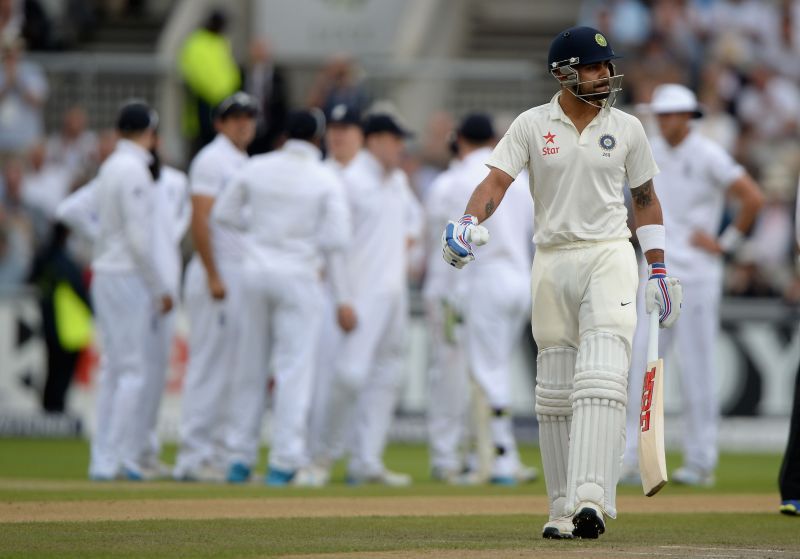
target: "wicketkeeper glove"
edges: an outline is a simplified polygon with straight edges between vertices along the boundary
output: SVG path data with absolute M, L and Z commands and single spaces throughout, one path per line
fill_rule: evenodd
M 489 240 L 489 232 L 485 227 L 478 225 L 478 219 L 472 215 L 466 214 L 460 218 L 457 222 L 449 221 L 442 235 L 443 257 L 447 263 L 459 269 L 475 259 L 471 243 L 480 246 L 486 244 Z
M 646 285 L 645 296 L 646 312 L 651 313 L 658 307 L 659 313 L 660 328 L 670 328 L 677 320 L 680 313 L 683 295 L 681 282 L 676 278 L 667 276 L 665 265 L 661 263 L 654 263 L 649 265 L 649 279 Z

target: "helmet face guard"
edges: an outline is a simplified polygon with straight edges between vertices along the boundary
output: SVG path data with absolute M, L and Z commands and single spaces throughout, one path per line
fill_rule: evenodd
M 579 68 L 581 62 L 579 57 L 573 57 L 566 60 L 551 62 L 550 67 L 550 73 L 558 80 L 562 87 L 568 88 L 577 98 L 589 104 L 600 108 L 613 106 L 619 94 L 622 90 L 622 81 L 624 74 L 616 74 L 614 64 L 609 59 L 610 78 L 580 81 Z M 609 85 L 608 91 L 593 93 L 581 93 L 581 87 L 585 84 L 592 84 L 592 90 L 596 83 Z M 600 62 L 593 60 L 584 64 Z

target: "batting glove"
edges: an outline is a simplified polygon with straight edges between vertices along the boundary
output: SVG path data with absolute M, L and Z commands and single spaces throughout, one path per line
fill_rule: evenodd
M 661 328 L 669 328 L 677 321 L 681 308 L 683 294 L 681 282 L 676 278 L 667 276 L 665 265 L 661 263 L 654 263 L 649 265 L 650 276 L 646 285 L 645 296 L 646 311 L 649 313 L 655 311 L 657 307 L 659 311 L 659 322 Z
M 471 243 L 480 246 L 486 244 L 489 240 L 489 232 L 485 227 L 478 225 L 478 219 L 472 215 L 466 214 L 456 222 L 449 221 L 442 235 L 443 257 L 447 263 L 459 269 L 475 259 Z

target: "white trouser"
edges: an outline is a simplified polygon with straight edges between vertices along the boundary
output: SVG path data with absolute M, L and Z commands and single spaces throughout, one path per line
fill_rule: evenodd
M 153 299 L 142 277 L 134 273 L 111 273 L 97 272 L 92 282 L 91 291 L 101 343 L 101 368 L 98 391 L 95 433 L 91 445 L 90 475 L 96 477 L 116 477 L 124 467 L 138 472 L 139 462 L 147 443 L 148 417 L 143 411 L 151 405 L 147 400 L 148 371 L 147 344 L 157 313 Z
M 358 296 L 354 303 L 359 325 L 345 337 L 337 363 L 334 381 L 332 385 L 323 439 L 327 443 L 317 461 L 330 462 L 338 449 L 342 448 L 349 424 L 354 421 L 349 472 L 357 477 L 379 475 L 384 469 L 382 458 L 402 379 L 402 369 L 408 320 L 406 291 L 394 293 L 377 293 Z
M 247 304 L 244 310 L 240 350 L 244 359 L 240 362 L 241 374 L 237 375 L 235 409 L 240 428 L 232 432 L 228 440 L 231 453 L 231 462 L 239 462 L 251 467 L 256 464 L 260 438 L 260 430 L 270 370 L 274 375 L 272 430 L 269 467 L 291 473 L 309 462 L 307 433 L 312 391 L 314 363 L 323 303 L 318 279 L 312 274 L 304 275 L 253 269 L 243 273 L 243 294 Z
M 240 324 L 242 307 L 239 265 L 222 261 L 216 262 L 227 292 L 224 300 L 214 300 L 210 295 L 206 274 L 199 257 L 195 256 L 188 265 L 185 282 L 184 297 L 190 326 L 189 339 L 189 360 L 183 388 L 180 428 L 180 449 L 176 462 L 175 475 L 180 477 L 204 464 L 220 467 L 227 465 L 226 436 L 230 430 L 229 403 L 238 397 L 230 389 L 237 371 L 237 344 L 241 333 Z
M 721 295 L 721 283 L 715 281 L 683 283 L 683 300 L 680 319 L 671 329 L 661 329 L 659 337 L 659 356 L 665 357 L 666 375 L 676 370 L 666 356 L 679 355 L 684 420 L 683 432 L 684 464 L 710 472 L 716 468 L 718 459 L 718 432 L 720 411 L 716 386 L 717 369 L 715 360 L 716 344 L 719 327 L 719 307 Z M 648 320 L 640 320 L 635 332 L 631 369 L 629 377 L 629 407 L 627 415 L 627 442 L 624 461 L 626 467 L 634 468 L 638 467 L 638 434 L 641 393 L 646 360 L 648 329 Z M 645 317 L 644 302 L 644 287 L 647 280 L 646 269 L 641 276 L 638 301 L 640 317 Z
M 490 422 L 493 446 L 497 453 L 491 475 L 509 477 L 515 474 L 520 464 L 510 413 L 511 397 L 511 383 L 510 362 L 514 347 L 521 340 L 522 330 L 530 310 L 530 280 L 528 274 L 521 275 L 494 268 L 491 274 L 485 273 L 471 276 L 468 281 L 481 289 L 469 290 L 476 295 L 465 298 L 464 302 L 465 314 L 465 338 L 469 369 L 477 384 L 483 391 L 491 411 Z
M 425 302 L 427 325 L 429 358 L 428 363 L 428 396 L 427 419 L 429 437 L 431 466 L 446 472 L 460 471 L 464 465 L 459 450 L 464 438 L 470 395 L 470 386 L 462 343 L 463 327 L 460 323 L 456 323 L 455 312 L 443 299 L 433 298 Z
M 147 354 L 148 367 L 149 373 L 146 379 L 145 388 L 145 396 L 147 424 L 147 441 L 141 461 L 142 465 L 152 466 L 157 464 L 160 456 L 161 447 L 157 432 L 158 415 L 162 398 L 166 385 L 169 368 L 174 331 L 175 317 L 174 311 L 166 315 L 160 315 L 154 319 L 152 327 L 149 331 Z
M 540 419 L 540 439 L 547 441 L 541 447 L 546 482 L 552 518 L 571 514 L 581 501 L 593 501 L 612 517 L 616 515 L 615 491 L 624 447 L 626 395 L 631 343 L 636 324 L 635 298 L 638 281 L 636 258 L 632 245 L 626 240 L 621 241 L 573 243 L 564 247 L 550 248 L 539 247 L 534 258 L 532 281 L 533 335 L 539 349 L 539 364 L 548 368 L 537 371 L 537 414 Z
M 337 321 L 337 305 L 329 286 L 323 286 L 323 310 L 315 360 L 312 402 L 309 414 L 309 449 L 313 457 L 320 454 L 326 446 L 322 438 L 324 434 L 324 424 L 327 419 L 327 411 L 334 374 L 334 369 L 344 335 Z M 343 455 L 345 451 L 344 447 L 332 450 L 333 456 L 337 459 Z

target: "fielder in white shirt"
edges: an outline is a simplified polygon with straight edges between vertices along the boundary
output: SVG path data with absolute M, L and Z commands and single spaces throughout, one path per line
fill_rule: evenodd
M 324 312 L 317 350 L 313 396 L 309 420 L 309 443 L 311 454 L 316 455 L 326 447 L 326 443 L 322 440 L 327 413 L 327 408 L 336 360 L 345 336 L 355 328 L 357 321 L 355 311 L 350 303 L 351 298 L 347 290 L 337 294 L 329 265 L 323 282 Z M 360 112 L 357 108 L 342 104 L 332 107 L 327 120 L 325 143 L 328 155 L 324 163 L 340 177 L 341 188 L 347 188 L 347 170 L 358 157 L 364 143 Z M 344 448 L 336 449 L 332 452 L 336 460 L 344 454 Z
M 678 317 L 681 297 L 680 283 L 667 275 L 663 265 L 665 238 L 660 206 L 651 182 L 658 169 L 639 120 L 612 107 L 613 99 L 621 89 L 621 77 L 610 62 L 617 57 L 600 31 L 587 27 L 574 27 L 561 32 L 551 43 L 547 66 L 562 87 L 549 103 L 526 111 L 516 119 L 487 162 L 490 172 L 475 190 L 461 219 L 449 223 L 442 237 L 445 261 L 459 268 L 475 259 L 470 243 L 486 244 L 489 232 L 479 224 L 493 214 L 517 175 L 527 167 L 534 202 L 536 251 L 532 273 L 532 329 L 538 347 L 536 405 L 541 450 L 550 507 L 550 519 L 543 528 L 543 538 L 596 538 L 605 531 L 605 516 L 616 517 L 616 489 L 624 446 L 627 382 L 632 340 L 637 318 L 634 302 L 638 281 L 636 258 L 630 239 L 622 188 L 629 183 L 639 239 L 652 270 L 647 285 L 648 311 L 659 311 L 661 327 L 671 326 Z M 481 291 L 472 291 L 470 297 L 481 297 Z
M 477 386 L 482 404 L 488 406 L 490 439 L 493 453 L 487 474 L 490 483 L 513 486 L 519 480 L 530 481 L 537 473 L 529 470 L 524 476 L 514 435 L 511 414 L 511 383 L 510 362 L 515 345 L 521 341 L 523 327 L 529 317 L 531 304 L 530 275 L 532 259 L 533 205 L 527 183 L 527 172 L 522 174 L 505 192 L 506 204 L 495 212 L 489 230 L 492 240 L 476 263 L 460 275 L 461 305 L 464 317 L 464 345 L 469 371 Z M 486 163 L 492 154 L 494 132 L 491 120 L 481 113 L 466 116 L 458 130 L 458 140 L 463 159 L 456 171 L 452 186 L 454 196 L 460 199 L 462 207 L 466 205 L 474 188 L 489 172 Z
M 677 483 L 712 486 L 718 458 L 718 426 L 720 413 L 716 391 L 717 370 L 714 357 L 719 326 L 719 309 L 723 280 L 723 254 L 734 254 L 752 225 L 763 202 L 759 187 L 748 174 L 722 147 L 692 129 L 691 120 L 702 115 L 694 93 L 682 85 L 665 83 L 655 89 L 650 109 L 656 115 L 661 135 L 652 140 L 653 155 L 661 171 L 653 182 L 662 206 L 665 226 L 670 233 L 667 268 L 680 277 L 685 289 L 682 312 L 691 317 L 659 337 L 659 355 L 666 355 L 675 345 L 679 355 L 684 412 L 683 444 L 684 448 L 683 466 L 671 474 L 670 479 Z M 629 398 L 634 403 L 640 398 L 646 362 L 647 324 L 640 321 L 636 328 L 629 381 Z M 627 411 L 627 443 L 624 460 L 625 482 L 638 482 L 638 448 L 639 408 L 632 404 Z M 727 196 L 737 201 L 739 210 L 734 222 L 717 237 Z M 643 313 L 644 297 L 641 281 L 638 300 L 638 313 Z
M 187 267 L 184 289 L 184 297 L 190 326 L 189 341 L 189 361 L 183 388 L 180 429 L 180 447 L 174 472 L 175 478 L 180 480 L 222 481 L 231 465 L 226 448 L 226 438 L 240 434 L 247 429 L 247 422 L 236 411 L 236 400 L 237 342 L 241 334 L 239 324 L 245 303 L 241 299 L 240 277 L 244 243 L 241 232 L 220 223 L 210 223 L 209 216 L 215 199 L 224 192 L 229 180 L 248 160 L 246 149 L 255 134 L 257 107 L 255 100 L 245 93 L 239 92 L 222 101 L 215 111 L 216 138 L 198 153 L 189 168 L 189 180 L 192 197 L 192 215 L 191 230 L 196 253 Z
M 124 478 L 134 480 L 143 479 L 141 459 L 147 446 L 147 425 L 142 412 L 147 409 L 150 341 L 153 324 L 159 322 L 158 315 L 171 312 L 175 295 L 163 269 L 158 265 L 155 247 L 170 240 L 159 238 L 161 230 L 152 226 L 157 203 L 156 189 L 150 167 L 154 161 L 150 151 L 155 144 L 158 117 L 154 110 L 142 102 L 131 102 L 121 109 L 116 125 L 121 137 L 114 152 L 101 167 L 94 187 L 98 224 L 93 263 L 94 276 L 91 289 L 100 337 L 102 362 L 97 401 L 96 426 L 91 446 L 90 477 L 97 480 Z
M 337 362 L 321 439 L 327 445 L 313 459 L 322 472 L 328 472 L 342 445 L 350 425 L 354 425 L 348 479 L 351 484 L 378 483 L 390 485 L 409 485 L 410 476 L 388 470 L 383 463 L 383 454 L 401 383 L 408 324 L 407 261 L 409 240 L 418 238 L 422 226 L 421 209 L 411 190 L 406 176 L 399 167 L 407 133 L 392 115 L 377 112 L 367 118 L 364 125 L 366 147 L 345 171 L 345 187 L 353 224 L 353 240 L 347 254 L 347 276 L 357 321 L 356 328 L 345 337 Z
M 154 219 L 152 223 L 158 239 L 153 248 L 156 265 L 167 282 L 169 293 L 179 294 L 182 264 L 180 243 L 188 228 L 191 209 L 188 188 L 188 180 L 184 172 L 168 166 L 159 166 L 155 188 Z M 174 313 L 168 313 L 154 317 L 148 332 L 147 367 L 143 400 L 147 412 L 136 416 L 136 421 L 143 421 L 147 440 L 138 464 L 142 479 L 153 479 L 167 477 L 169 473 L 159 459 L 161 447 L 157 434 L 157 422 L 161 399 L 166 383 L 174 331 Z M 97 180 L 95 179 L 74 192 L 58 206 L 57 218 L 72 230 L 96 243 L 99 232 L 97 197 Z
M 267 485 L 318 484 L 302 471 L 309 463 L 307 439 L 308 414 L 312 396 L 313 370 L 323 306 L 320 277 L 323 260 L 342 260 L 350 238 L 349 211 L 339 179 L 321 160 L 320 143 L 325 127 L 324 115 L 318 109 L 293 113 L 287 121 L 288 142 L 278 151 L 255 157 L 237 173 L 215 203 L 212 215 L 214 220 L 232 227 L 243 227 L 249 231 L 252 244 L 245 255 L 242 282 L 246 305 L 239 354 L 247 359 L 239 364 L 243 369 L 236 404 L 237 413 L 247 420 L 248 430 L 231 439 L 231 467 L 228 481 L 243 482 L 249 479 L 251 470 L 258 458 L 259 436 L 269 369 L 273 371 L 275 381 L 269 468 L 265 481 Z M 332 279 L 335 293 L 343 290 L 346 278 L 336 274 Z M 250 208 L 250 225 L 243 225 L 241 217 L 244 207 Z M 336 269 L 343 270 L 343 261 Z

